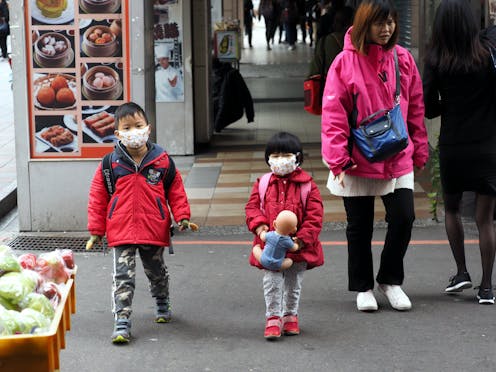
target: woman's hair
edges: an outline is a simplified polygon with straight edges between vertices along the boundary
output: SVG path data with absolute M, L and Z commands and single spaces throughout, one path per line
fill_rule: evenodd
M 278 132 L 270 138 L 266 146 L 265 151 L 265 160 L 268 165 L 269 156 L 274 153 L 292 153 L 296 155 L 296 161 L 300 166 L 303 162 L 303 152 L 301 143 L 299 139 L 294 135 L 287 132 Z
M 138 114 L 143 117 L 146 121 L 148 123 L 148 119 L 143 109 L 137 104 L 133 102 L 128 102 L 119 106 L 116 110 L 114 114 L 114 116 L 115 122 L 117 127 L 119 123 L 119 122 L 122 118 L 130 116 L 133 117 L 137 114 Z
M 466 72 L 474 71 L 487 64 L 489 60 L 489 52 L 479 39 L 479 31 L 476 19 L 467 0 L 442 0 L 436 11 L 434 22 L 432 29 L 431 40 L 428 46 L 426 55 L 425 62 L 434 67 L 437 67 L 441 73 Z
M 384 22 L 391 16 L 396 25 L 393 33 L 389 41 L 384 47 L 387 50 L 392 49 L 398 40 L 399 36 L 398 14 L 390 0 L 364 0 L 359 6 L 355 14 L 353 24 L 351 35 L 351 42 L 360 54 L 367 54 L 367 48 L 368 39 L 372 24 L 375 22 Z

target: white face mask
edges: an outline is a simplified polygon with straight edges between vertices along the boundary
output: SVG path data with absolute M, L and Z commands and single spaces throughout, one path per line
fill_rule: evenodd
M 291 173 L 297 169 L 298 165 L 296 161 L 296 155 L 292 154 L 291 156 L 277 157 L 269 157 L 268 162 L 273 173 L 279 176 L 284 176 Z
M 149 126 L 139 129 L 132 129 L 128 131 L 119 131 L 119 136 L 121 141 L 124 146 L 135 149 L 139 148 L 143 146 L 147 143 L 149 136 Z

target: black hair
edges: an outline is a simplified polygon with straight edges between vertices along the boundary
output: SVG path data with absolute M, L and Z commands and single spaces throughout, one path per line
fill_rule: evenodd
M 468 72 L 474 71 L 487 64 L 489 60 L 489 52 L 479 38 L 479 31 L 476 18 L 467 0 L 443 0 L 437 8 L 432 29 L 431 39 L 427 49 L 425 61 L 430 65 L 438 68 L 441 73 Z
M 265 149 L 265 160 L 268 165 L 269 156 L 274 153 L 292 153 L 296 155 L 296 160 L 299 166 L 303 163 L 303 151 L 301 143 L 297 136 L 287 132 L 278 132 L 271 137 L 268 142 Z
M 146 114 L 142 108 L 142 107 L 137 104 L 133 102 L 128 102 L 119 106 L 116 110 L 114 114 L 115 123 L 117 128 L 121 119 L 127 117 L 133 117 L 137 114 L 141 116 L 145 119 L 146 123 L 149 123 Z

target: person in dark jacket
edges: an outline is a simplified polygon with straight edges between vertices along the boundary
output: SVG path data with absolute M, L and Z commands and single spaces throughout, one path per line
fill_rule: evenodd
M 4 59 L 8 57 L 7 44 L 7 38 L 10 34 L 9 19 L 9 8 L 6 0 L 0 0 L 0 47 L 2 55 Z
M 345 0 L 326 0 L 323 8 L 324 12 L 320 18 L 317 29 L 317 38 L 316 43 L 323 37 L 334 32 L 334 18 L 337 11 L 345 6 Z
M 490 52 L 496 45 L 496 28 L 493 26 L 479 34 L 477 21 L 467 0 L 442 0 L 436 12 L 430 44 L 426 54 L 423 82 L 425 105 L 425 114 L 427 118 L 441 117 L 439 144 L 440 175 L 443 192 L 446 230 L 457 268 L 456 275 L 451 277 L 445 293 L 459 292 L 473 285 L 466 266 L 464 244 L 464 232 L 460 212 L 463 191 L 474 191 L 476 196 L 475 207 L 475 220 L 479 234 L 479 242 L 482 264 L 482 277 L 477 297 L 480 304 L 493 304 L 495 299 L 492 287 L 492 274 L 495 257 L 496 241 L 493 219 L 496 203 L 496 104 L 496 68 Z
M 243 78 L 237 69 L 233 68 L 230 63 L 220 61 L 216 57 L 213 61 L 214 82 L 213 87 L 214 117 L 214 127 L 215 131 L 219 132 L 224 128 L 242 118 L 245 112 L 249 123 L 254 121 L 254 110 L 253 101 L 249 90 Z
M 261 0 L 258 11 L 258 19 L 260 20 L 262 15 L 264 17 L 265 25 L 266 29 L 265 34 L 267 46 L 267 50 L 271 50 L 270 44 L 271 40 L 273 41 L 276 29 L 278 27 L 280 16 L 280 5 L 278 0 Z
M 287 50 L 294 50 L 297 36 L 298 10 L 296 0 L 282 0 L 282 18 L 284 22 L 285 31 L 286 35 L 286 40 L 289 45 Z
M 244 20 L 245 32 L 248 37 L 248 39 L 249 47 L 252 48 L 253 19 L 254 17 L 253 8 L 254 8 L 252 0 L 244 0 Z

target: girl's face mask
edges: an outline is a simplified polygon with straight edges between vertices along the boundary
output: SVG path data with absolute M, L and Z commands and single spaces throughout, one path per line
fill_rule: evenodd
M 296 170 L 299 165 L 296 160 L 296 155 L 291 153 L 289 154 L 284 154 L 279 153 L 275 154 L 270 154 L 268 162 L 273 173 L 279 176 L 284 176 L 289 174 Z

